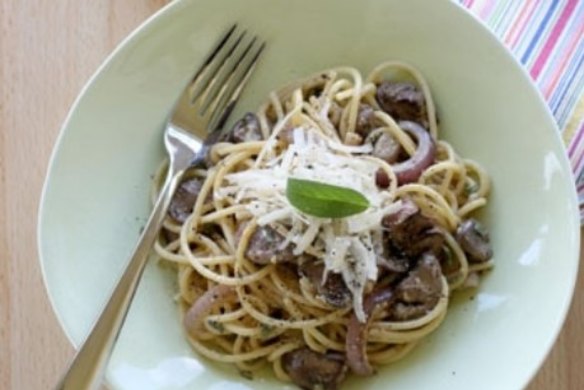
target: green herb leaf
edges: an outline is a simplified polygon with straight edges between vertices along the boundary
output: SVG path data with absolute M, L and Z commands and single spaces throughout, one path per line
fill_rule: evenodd
M 341 218 L 364 212 L 369 206 L 369 202 L 362 194 L 352 189 L 308 180 L 289 178 L 287 182 L 286 196 L 292 205 L 304 213 L 318 217 L 325 218 Z

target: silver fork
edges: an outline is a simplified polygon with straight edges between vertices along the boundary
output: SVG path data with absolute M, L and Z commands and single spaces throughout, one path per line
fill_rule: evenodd
M 68 370 L 57 385 L 56 389 L 78 390 L 96 388 L 101 380 L 138 285 L 151 249 L 163 222 L 172 197 L 186 170 L 203 162 L 208 148 L 220 138 L 223 125 L 237 102 L 257 63 L 259 58 L 265 47 L 265 42 L 261 42 L 255 37 L 244 46 L 246 32 L 238 33 L 236 24 L 226 33 L 182 92 L 166 124 L 164 135 L 164 142 L 169 158 L 169 166 L 166 178 L 154 207 L 126 269 L 89 335 L 75 357 Z M 204 140 L 202 145 L 194 136 Z

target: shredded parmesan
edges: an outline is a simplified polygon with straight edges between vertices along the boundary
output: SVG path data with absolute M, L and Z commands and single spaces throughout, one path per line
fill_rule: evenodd
M 284 219 L 290 216 L 293 210 L 289 207 L 274 210 L 269 213 L 265 214 L 258 218 L 257 223 L 261 226 L 266 225 L 270 223 Z
M 349 237 L 334 237 L 330 242 L 329 248 L 327 248 L 327 252 L 326 256 L 324 260 L 326 270 L 335 272 L 340 273 L 346 266 L 345 262 L 345 258 L 350 245 L 351 241 Z
M 399 206 L 400 201 L 394 202 L 386 191 L 380 190 L 375 183 L 375 175 L 380 165 L 373 160 L 359 157 L 359 154 L 370 152 L 371 145 L 347 146 L 338 141 L 323 138 L 318 131 L 303 127 L 297 127 L 292 130 L 293 143 L 278 155 L 271 150 L 262 150 L 263 161 L 252 168 L 225 176 L 226 184 L 218 195 L 222 197 L 230 196 L 247 206 L 247 210 L 256 218 L 259 225 L 278 225 L 285 234 L 282 248 L 292 243 L 295 255 L 321 253 L 325 268 L 324 279 L 329 272 L 340 273 L 353 296 L 353 308 L 360 321 L 366 320 L 363 308 L 363 294 L 368 281 L 376 281 L 378 274 L 375 245 L 381 232 L 381 218 Z M 291 205 L 285 195 L 288 177 L 317 181 L 353 189 L 364 195 L 369 202 L 370 207 L 362 213 L 341 219 L 328 219 L 305 215 Z M 268 142 L 264 148 L 271 149 L 275 147 L 275 142 Z
M 296 255 L 298 255 L 304 252 L 308 246 L 312 244 L 316 237 L 320 229 L 321 223 L 318 219 L 314 218 L 309 225 L 307 229 L 301 239 L 299 240 L 293 253 Z

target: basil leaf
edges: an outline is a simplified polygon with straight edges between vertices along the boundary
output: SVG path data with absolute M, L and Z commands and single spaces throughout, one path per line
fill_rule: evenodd
M 352 189 L 303 179 L 288 178 L 287 184 L 286 195 L 292 205 L 304 213 L 314 216 L 324 218 L 341 218 L 364 212 L 369 206 L 369 202 L 362 194 Z

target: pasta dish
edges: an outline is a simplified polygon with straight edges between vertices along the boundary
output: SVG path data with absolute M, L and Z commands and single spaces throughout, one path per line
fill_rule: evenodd
M 446 317 L 450 295 L 459 288 L 477 288 L 480 274 L 494 266 L 488 232 L 474 217 L 475 211 L 486 205 L 490 187 L 489 177 L 478 163 L 458 155 L 449 143 L 439 138 L 439 124 L 429 86 L 417 69 L 398 61 L 381 64 L 365 77 L 349 66 L 331 69 L 272 93 L 256 113 L 247 113 L 209 150 L 204 167 L 193 168 L 182 182 L 171 203 L 168 216 L 155 248 L 158 255 L 177 269 L 178 295 L 186 336 L 195 350 L 210 360 L 233 364 L 247 377 L 267 365 L 281 381 L 290 381 L 302 388 L 337 389 L 347 375 L 372 375 L 377 368 L 403 358 L 417 343 L 436 330 Z M 165 179 L 162 168 L 154 181 L 155 191 Z

